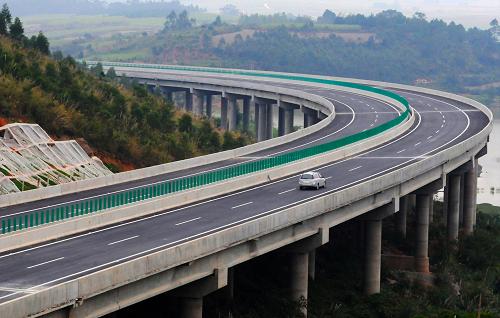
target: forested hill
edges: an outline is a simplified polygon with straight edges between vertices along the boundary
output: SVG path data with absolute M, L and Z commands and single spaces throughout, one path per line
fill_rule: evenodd
M 423 80 L 439 83 L 442 88 L 459 90 L 464 87 L 496 82 L 500 77 L 500 43 L 496 42 L 489 30 L 467 29 L 454 23 L 446 23 L 440 20 L 428 21 L 421 12 L 409 18 L 394 10 L 388 10 L 376 15 L 367 16 L 359 15 L 339 17 L 329 10 L 314 23 L 304 24 L 299 30 L 284 26 L 256 33 L 251 37 L 220 46 L 215 50 L 217 55 L 237 66 L 244 64 L 266 69 L 334 75 L 408 83 Z M 358 31 L 350 32 L 352 40 L 340 32 L 328 32 L 328 25 L 340 26 L 345 25 L 361 27 Z
M 83 66 L 77 64 L 74 59 L 57 54 L 53 56 L 48 55 L 49 45 L 43 34 L 28 40 L 22 33 L 22 22 L 18 19 L 12 19 L 5 6 L 0 16 L 0 125 L 10 122 L 31 122 L 39 124 L 57 139 L 70 139 L 84 138 L 97 152 L 99 157 L 106 163 L 120 164 L 125 163 L 130 167 L 142 167 L 214 152 L 244 144 L 247 139 L 228 133 L 223 135 L 213 127 L 210 121 L 178 112 L 160 96 L 151 93 L 142 85 L 132 83 L 124 85 L 98 71 L 91 72 Z

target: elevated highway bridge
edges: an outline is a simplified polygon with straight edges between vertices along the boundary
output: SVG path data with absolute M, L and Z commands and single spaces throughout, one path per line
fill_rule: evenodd
M 214 99 L 221 99 L 221 129 L 250 129 L 252 114 L 258 143 L 234 150 L 114 175 L 0 197 L 2 232 L 0 239 L 0 317 L 99 317 L 163 293 L 172 293 L 180 298 L 183 317 L 201 317 L 203 297 L 213 291 L 233 285 L 231 271 L 239 264 L 272 251 L 281 250 L 289 256 L 291 272 L 291 298 L 307 297 L 308 273 L 314 271 L 314 249 L 330 241 L 330 229 L 351 220 L 362 222 L 366 231 L 364 292 L 372 294 L 380 291 L 382 221 L 389 216 L 396 218 L 400 232 L 405 232 L 409 201 L 416 204 L 415 270 L 429 273 L 428 232 L 433 194 L 444 186 L 448 239 L 457 241 L 461 224 L 466 236 L 474 229 L 477 159 L 485 153 L 492 120 L 491 112 L 478 102 L 459 96 L 433 90 L 389 83 L 281 73 L 136 64 L 103 63 L 105 68 L 114 67 L 119 75 L 135 79 L 160 91 L 169 99 L 183 98 L 182 107 L 201 116 L 212 116 Z M 326 188 L 316 191 L 298 191 L 297 175 L 312 168 L 328 178 Z M 302 113 L 303 122 L 293 122 Z M 276 127 L 279 137 L 272 137 Z M 294 132 L 293 126 L 304 127 Z

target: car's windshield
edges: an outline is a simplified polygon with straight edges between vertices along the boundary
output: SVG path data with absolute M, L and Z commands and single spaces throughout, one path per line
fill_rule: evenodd
M 314 178 L 312 174 L 303 174 L 301 177 L 301 179 L 314 179 Z

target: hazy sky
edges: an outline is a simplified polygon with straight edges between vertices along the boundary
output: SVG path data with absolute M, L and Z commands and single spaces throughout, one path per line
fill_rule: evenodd
M 468 26 L 472 26 L 487 27 L 489 22 L 494 18 L 500 18 L 500 0 L 372 0 L 357 1 L 355 0 L 323 0 L 231 0 L 227 1 L 223 0 L 180 0 L 180 2 L 187 4 L 195 4 L 207 9 L 212 12 L 218 12 L 219 8 L 227 4 L 234 4 L 241 10 L 247 13 L 264 13 L 287 12 L 299 15 L 317 16 L 322 14 L 325 9 L 329 9 L 337 13 L 375 13 L 385 9 L 397 9 L 408 15 L 410 15 L 417 11 L 422 11 L 426 13 L 428 17 L 435 18 L 441 18 L 448 21 L 453 20 Z M 126 1 L 124 0 L 107 0 L 110 1 Z

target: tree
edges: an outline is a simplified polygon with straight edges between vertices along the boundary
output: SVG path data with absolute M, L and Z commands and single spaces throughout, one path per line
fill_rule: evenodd
M 169 15 L 167 16 L 166 21 L 164 24 L 164 30 L 173 30 L 175 27 L 177 23 L 177 15 L 175 11 L 171 11 Z
M 489 24 L 492 28 L 495 28 L 499 26 L 499 23 L 497 19 L 496 18 L 492 20 Z
M 10 35 L 12 39 L 20 41 L 21 40 L 24 38 L 24 30 L 23 25 L 21 21 L 17 16 L 14 21 L 15 22 L 10 25 Z
M 48 40 L 46 36 L 40 31 L 35 41 L 35 48 L 45 55 L 49 55 L 50 53 L 50 45 Z
M 413 16 L 414 19 L 422 20 L 426 20 L 426 14 L 422 12 L 415 12 Z
M 188 133 L 192 132 L 193 129 L 192 118 L 189 114 L 183 114 L 179 120 L 178 124 L 179 130 L 180 132 L 184 132 Z
M 0 35 L 8 35 L 8 31 L 10 26 L 12 22 L 12 16 L 8 7 L 7 4 L 4 4 L 1 11 L 0 12 Z
M 107 72 L 106 75 L 107 78 L 114 79 L 117 77 L 116 71 L 115 71 L 114 67 L 110 67 Z

